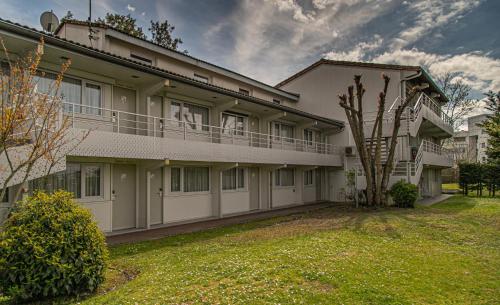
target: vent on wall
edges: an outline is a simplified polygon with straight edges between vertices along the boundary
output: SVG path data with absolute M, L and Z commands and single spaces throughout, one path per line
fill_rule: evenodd
M 130 55 L 131 58 L 139 60 L 150 64 L 150 65 L 152 64 L 152 60 L 149 59 L 132 53 Z
M 356 156 L 356 148 L 353 146 L 346 146 L 344 151 L 346 156 Z

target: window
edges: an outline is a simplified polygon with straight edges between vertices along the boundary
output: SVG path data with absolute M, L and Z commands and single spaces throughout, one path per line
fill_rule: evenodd
M 281 101 L 277 99 L 273 99 L 273 103 L 277 104 L 281 104 Z
M 481 148 L 485 148 L 486 144 L 484 142 L 482 143 L 481 144 Z
M 102 105 L 101 98 L 101 86 L 88 83 L 87 83 L 85 89 L 86 87 L 86 99 L 82 103 L 83 106 L 82 113 L 101 115 L 101 109 Z M 84 106 L 89 106 L 87 107 Z
M 50 193 L 60 189 L 63 189 L 74 194 L 74 198 L 97 197 L 102 197 L 102 165 L 79 164 L 67 163 L 66 170 L 33 180 L 29 181 L 29 190 L 31 195 L 36 190 L 43 190 Z M 82 171 L 84 174 L 84 178 L 82 182 Z
M 101 195 L 101 170 L 100 166 L 86 166 L 85 169 L 85 196 L 88 197 L 96 197 Z
M 103 114 L 101 109 L 102 105 L 102 90 L 100 85 L 95 84 L 75 78 L 64 76 L 59 88 L 57 94 L 64 102 L 63 108 L 65 112 L 72 112 L 99 115 Z M 35 85 L 35 91 L 41 93 L 53 96 L 56 94 L 56 89 L 54 86 L 57 75 L 49 72 L 40 72 L 33 78 Z
M 304 129 L 304 142 L 305 140 L 307 144 L 311 146 L 312 144 L 313 146 L 314 136 L 314 132 L 312 130 Z
M 194 79 L 201 82 L 205 83 L 209 83 L 209 78 L 195 73 L 194 75 Z
M 181 168 L 171 168 L 171 192 L 180 192 L 181 190 Z
M 171 102 L 171 110 L 170 108 L 171 117 L 173 120 L 186 122 L 186 127 L 193 130 L 200 130 L 209 131 L 209 112 L 208 108 L 196 105 L 180 102 Z M 178 126 L 182 126 L 181 122 Z
M 151 65 L 152 64 L 152 60 L 144 57 L 142 56 L 141 56 L 131 53 L 130 56 L 131 58 L 139 60 L 147 63 Z
M 246 89 L 239 88 L 239 93 L 244 95 L 248 95 L 248 96 L 250 95 L 250 91 Z
M 275 185 L 278 186 L 294 186 L 295 184 L 294 173 L 294 169 L 290 169 L 286 168 L 287 169 L 280 169 L 275 171 Z
M 241 168 L 235 168 L 227 170 L 226 170 L 222 172 L 222 189 L 225 190 L 229 190 L 244 189 L 245 187 L 245 169 Z
M 184 192 L 200 192 L 209 191 L 209 171 L 208 167 L 184 167 Z
M 0 202 L 8 202 L 9 196 L 9 188 L 7 188 L 3 198 L 1 198 Z M 0 195 L 1 193 L 3 190 L 4 189 L 0 189 Z
M 276 122 L 275 124 L 274 122 L 274 134 L 277 138 L 274 140 L 281 141 L 281 137 L 283 137 L 283 141 L 293 143 L 294 139 L 294 127 L 290 125 L 288 125 L 281 123 Z
M 233 134 L 242 136 L 244 135 L 245 127 L 245 117 L 236 114 L 230 113 L 223 113 L 222 116 L 222 123 L 223 133 L 226 134 Z
M 304 185 L 309 186 L 314 184 L 314 170 L 307 170 L 309 171 L 304 171 Z
M 76 79 L 64 76 L 62 81 L 58 89 L 57 95 L 66 103 L 73 104 L 81 104 L 82 96 L 82 84 L 81 80 Z M 46 94 L 50 96 L 55 96 L 56 92 L 55 83 L 57 76 L 56 74 L 47 72 L 39 72 L 33 79 L 35 86 L 35 91 L 39 93 Z M 64 104 L 64 110 L 68 112 L 72 111 L 73 105 Z M 79 106 L 78 108 L 74 108 L 76 112 L 80 112 Z

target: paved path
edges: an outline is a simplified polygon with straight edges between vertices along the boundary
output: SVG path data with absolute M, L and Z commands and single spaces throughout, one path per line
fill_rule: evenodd
M 322 202 L 320 203 L 316 203 L 265 211 L 261 211 L 253 213 L 235 216 L 202 221 L 198 222 L 168 226 L 147 230 L 143 229 L 132 232 L 116 235 L 111 235 L 106 237 L 108 245 L 113 245 L 125 243 L 132 243 L 142 241 L 158 239 L 169 236 L 200 231 L 218 227 L 242 223 L 274 217 L 290 215 L 324 208 L 334 206 L 344 206 L 345 204 L 334 203 L 330 202 Z
M 437 197 L 427 198 L 421 200 L 417 202 L 417 204 L 425 206 L 430 206 L 434 204 L 438 203 L 447 199 L 453 196 L 454 195 L 446 194 L 442 194 L 438 196 Z

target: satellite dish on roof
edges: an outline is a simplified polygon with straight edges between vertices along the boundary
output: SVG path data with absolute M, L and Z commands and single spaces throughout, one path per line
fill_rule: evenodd
M 43 29 L 46 31 L 51 33 L 55 31 L 59 24 L 59 20 L 57 16 L 51 11 L 47 11 L 43 13 L 42 13 L 40 17 L 40 23 Z

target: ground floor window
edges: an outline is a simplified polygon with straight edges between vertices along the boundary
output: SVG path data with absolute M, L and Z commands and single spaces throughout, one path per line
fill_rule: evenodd
M 205 192 L 209 191 L 209 167 L 172 167 L 171 170 L 171 192 Z
M 7 188 L 5 193 L 3 197 L 3 198 L 0 199 L 0 202 L 8 202 L 9 200 L 8 201 L 9 197 L 9 188 Z M 0 189 L 0 196 L 3 191 L 3 189 Z
M 234 168 L 232 169 L 226 170 L 222 172 L 222 189 L 225 190 L 235 190 L 240 189 L 240 190 L 245 188 L 245 169 L 243 168 Z
M 280 169 L 275 171 L 275 185 L 278 186 L 294 186 L 295 184 L 294 169 L 284 168 L 286 169 Z
M 75 198 L 84 198 L 103 197 L 102 188 L 103 181 L 102 176 L 102 165 L 98 164 L 82 164 L 68 163 L 65 171 L 58 172 L 50 175 L 32 180 L 29 183 L 29 193 L 32 194 L 37 190 L 42 190 L 50 193 L 62 189 L 67 191 L 73 193 Z
M 305 186 L 309 186 L 314 184 L 314 170 L 307 170 L 309 171 L 304 171 L 304 184 Z

